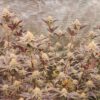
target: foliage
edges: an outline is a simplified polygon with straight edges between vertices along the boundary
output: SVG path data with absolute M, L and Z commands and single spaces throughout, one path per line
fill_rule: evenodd
M 48 33 L 47 35 L 42 35 L 38 36 L 24 29 L 22 20 L 18 19 L 15 15 L 15 14 L 11 12 L 7 9 L 4 9 L 1 20 L 0 27 L 1 31 L 0 42 L 0 99 L 5 100 L 60 100 L 99 100 L 100 96 L 100 49 L 97 41 L 95 41 L 97 36 L 98 36 L 95 32 L 91 31 L 84 37 L 79 35 L 84 28 L 88 26 L 82 25 L 77 19 L 67 28 L 66 32 L 59 30 L 59 26 L 56 26 L 56 20 L 54 19 L 50 16 L 46 19 L 42 20 L 46 23 L 47 27 Z

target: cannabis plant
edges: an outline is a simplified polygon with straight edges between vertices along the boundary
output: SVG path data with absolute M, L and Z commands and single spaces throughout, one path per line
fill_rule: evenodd
M 24 28 L 23 21 L 18 18 L 17 17 L 14 13 L 7 9 L 4 9 L 2 15 L 0 25 L 1 34 L 0 35 L 0 99 L 3 100 L 100 100 L 100 47 L 99 42 L 97 39 L 100 35 L 93 30 L 87 33 L 86 32 L 84 36 L 80 33 L 84 32 L 84 31 L 87 26 L 88 25 L 83 24 L 77 19 L 68 27 L 66 27 L 66 30 L 60 30 L 58 25 L 56 25 L 56 19 L 55 19 L 51 16 L 48 17 L 43 19 L 43 21 L 46 26 L 47 30 L 47 34 L 43 35 L 36 35 L 29 31 Z

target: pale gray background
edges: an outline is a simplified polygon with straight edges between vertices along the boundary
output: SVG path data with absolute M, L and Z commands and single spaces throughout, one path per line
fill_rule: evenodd
M 25 25 L 30 31 L 34 31 L 36 33 L 46 33 L 45 25 L 42 21 L 42 18 L 44 18 L 50 15 L 57 19 L 58 19 L 58 24 L 61 28 L 62 29 L 66 29 L 66 28 L 69 24 L 71 22 L 77 18 L 78 19 L 82 22 L 85 23 L 87 23 L 91 26 L 88 28 L 91 28 L 96 25 L 100 24 L 100 0 L 0 0 L 0 11 L 1 13 L 2 9 L 9 6 L 20 18 L 24 20 Z

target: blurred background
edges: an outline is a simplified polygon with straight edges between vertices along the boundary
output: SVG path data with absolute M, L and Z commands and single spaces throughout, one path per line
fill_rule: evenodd
M 100 20 L 99 22 L 100 16 L 100 0 L 0 0 L 0 12 L 1 12 L 3 8 L 9 7 L 10 9 L 16 13 L 19 18 L 23 19 L 26 28 L 27 28 L 35 33 L 40 34 L 45 34 L 46 32 L 46 30 L 44 22 L 41 20 L 44 19 L 48 16 L 52 16 L 56 19 L 58 20 L 57 23 L 62 30 L 66 30 L 67 26 L 71 23 L 76 19 L 79 19 L 80 21 L 80 22 L 88 24 L 88 29 L 93 29 L 91 28 L 99 24 L 100 24 Z

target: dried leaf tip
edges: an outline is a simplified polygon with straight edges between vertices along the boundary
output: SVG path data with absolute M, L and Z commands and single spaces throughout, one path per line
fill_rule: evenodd
M 47 21 L 52 22 L 53 21 L 53 17 L 52 16 L 48 16 L 47 19 Z
M 35 87 L 34 91 L 33 89 L 33 95 L 34 93 L 33 97 L 38 98 L 38 99 L 42 97 L 42 92 L 39 87 Z
M 21 83 L 20 81 L 15 80 L 13 84 L 14 86 L 19 87 Z
M 75 29 L 79 30 L 81 26 L 81 24 L 79 20 L 77 18 L 73 23 Z
M 28 30 L 26 34 L 22 39 L 22 40 L 28 43 L 32 41 L 33 39 L 34 41 L 34 37 L 33 33 L 32 33 L 29 31 Z
M 88 87 L 92 87 L 91 88 L 95 86 L 92 80 L 88 80 L 86 83 L 87 88 Z
M 68 92 L 64 87 L 61 91 L 61 96 L 67 97 Z
M 10 12 L 9 8 L 4 8 L 2 13 L 3 17 L 9 16 L 13 16 L 13 13 Z
M 88 47 L 88 50 L 96 50 L 97 48 L 97 44 L 92 40 L 88 45 L 87 49 Z

